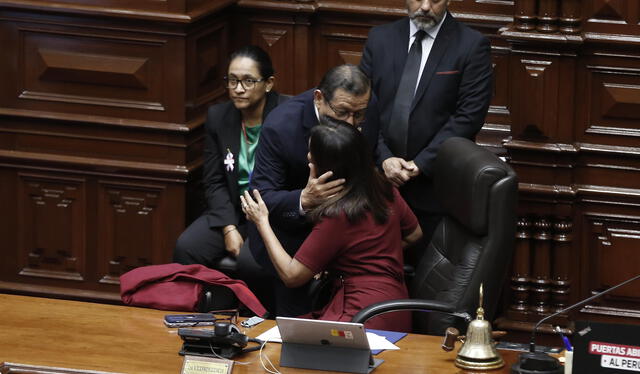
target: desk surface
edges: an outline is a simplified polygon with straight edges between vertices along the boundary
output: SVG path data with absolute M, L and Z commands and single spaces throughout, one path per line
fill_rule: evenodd
M 182 344 L 176 330 L 163 325 L 163 316 L 169 312 L 149 309 L 61 300 L 0 294 L 0 362 L 10 367 L 16 364 L 72 369 L 82 372 L 92 371 L 127 373 L 180 373 L 183 358 L 177 354 Z M 455 352 L 447 353 L 440 348 L 441 337 L 410 334 L 396 344 L 402 349 L 394 351 L 386 351 L 376 356 L 386 361 L 372 373 L 378 374 L 393 373 L 467 373 L 454 366 Z M 248 365 L 234 365 L 233 373 L 265 373 L 260 365 L 257 352 L 238 357 L 238 361 L 252 362 Z M 264 351 L 282 373 L 321 373 L 318 371 L 279 367 L 280 344 L 273 343 L 266 346 Z M 250 337 L 255 337 L 274 325 L 275 321 L 269 320 L 255 327 L 241 330 Z M 501 369 L 487 373 L 508 373 L 510 364 L 517 358 L 515 352 L 501 352 L 508 365 Z M 68 373 L 70 370 L 46 370 L 39 373 Z

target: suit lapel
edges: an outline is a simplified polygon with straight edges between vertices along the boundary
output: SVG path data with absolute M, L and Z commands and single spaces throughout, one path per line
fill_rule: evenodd
M 233 201 L 239 200 L 238 181 L 238 169 L 240 145 L 241 121 L 240 113 L 234 106 L 229 112 L 228 116 L 222 119 L 222 125 L 221 138 L 220 140 L 223 146 L 224 158 L 229 150 L 233 156 L 234 162 L 233 171 L 227 171 L 226 166 L 224 170 L 228 175 L 229 192 Z
M 442 26 L 438 33 L 436 38 L 433 44 L 422 74 L 421 79 L 412 103 L 411 111 L 413 111 L 416 105 L 420 100 L 429 85 L 438 65 L 446 50 L 453 31 L 454 21 L 452 17 L 448 12 Z
M 315 88 L 310 90 L 310 99 L 307 99 L 305 103 L 303 120 L 304 134 L 305 143 L 304 147 L 307 148 L 310 135 L 311 128 L 320 123 L 316 114 L 315 107 L 313 92 L 315 91 Z
M 394 92 L 397 91 L 408 55 L 409 34 L 410 30 L 409 25 L 410 20 L 407 16 L 403 21 L 399 23 L 399 27 L 396 29 L 396 33 L 393 42 L 394 53 L 392 55 L 394 59 L 393 68 L 393 78 L 395 79 L 394 86 Z

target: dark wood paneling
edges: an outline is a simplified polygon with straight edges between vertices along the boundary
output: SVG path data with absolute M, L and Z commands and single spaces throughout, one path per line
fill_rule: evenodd
M 319 83 L 326 71 L 331 68 L 338 65 L 347 63 L 358 65 L 361 59 L 363 50 L 371 24 L 362 23 L 348 22 L 343 18 L 329 15 L 325 15 L 319 19 L 318 31 L 315 40 L 315 44 L 319 52 L 316 57 L 316 65 L 314 77 L 315 84 Z
M 165 185 L 135 183 L 126 181 L 98 180 L 98 214 L 97 223 L 98 247 L 99 283 L 119 284 L 118 278 L 122 274 L 139 266 L 170 262 L 172 245 L 169 241 L 177 237 L 182 228 L 180 223 L 184 221 L 184 211 L 171 211 L 167 205 L 169 200 L 176 200 L 177 196 L 171 196 Z M 174 201 L 178 206 L 184 206 L 184 202 Z
M 296 26 L 293 18 L 279 18 L 259 19 L 252 17 L 250 22 L 251 26 L 251 40 L 252 44 L 258 45 L 268 52 L 272 59 L 277 78 L 277 87 L 280 92 L 290 94 L 296 94 L 300 91 L 298 86 L 302 83 L 306 84 L 307 80 L 300 82 L 297 78 L 302 74 L 303 77 L 306 72 L 307 66 L 300 66 L 305 64 L 295 63 L 308 60 L 308 56 L 302 51 L 295 51 L 297 38 L 303 38 L 306 36 L 295 34 Z
M 18 173 L 18 195 L 19 201 L 17 213 L 18 229 L 18 250 L 19 254 L 18 273 L 23 276 L 80 281 L 84 281 L 87 274 L 85 263 L 87 257 L 86 226 L 86 179 L 42 174 Z
M 640 176 L 640 149 L 638 141 L 638 129 L 640 94 L 640 30 L 638 26 L 638 1 L 562 1 L 531 0 L 516 2 L 515 24 L 505 28 L 499 33 L 510 42 L 511 73 L 509 80 L 513 136 L 505 145 L 520 181 L 519 232 L 508 295 L 508 305 L 498 326 L 515 330 L 527 330 L 543 316 L 640 273 L 640 262 L 635 261 L 639 223 L 640 192 L 637 187 Z M 639 287 L 631 285 L 619 293 L 605 297 L 583 309 L 583 313 L 571 313 L 553 322 L 571 330 L 571 320 L 577 318 L 640 324 Z M 550 222 L 549 237 L 554 239 L 542 243 L 536 237 L 544 236 L 540 226 L 543 221 Z
M 581 87 L 585 89 L 579 93 L 585 104 L 589 110 L 579 111 L 577 125 L 577 139 L 584 142 L 633 147 L 639 145 L 640 133 L 640 54 L 630 55 L 625 57 L 610 53 L 601 53 L 585 60 L 581 72 L 583 80 Z
M 0 57 L 0 173 L 3 185 L 0 205 L 7 210 L 1 221 L 3 238 L 0 249 L 7 261 L 2 264 L 1 287 L 7 291 L 46 294 L 57 297 L 90 298 L 112 302 L 118 298 L 119 275 L 137 266 L 170 262 L 175 239 L 184 228 L 188 209 L 187 202 L 202 202 L 185 194 L 195 190 L 202 161 L 202 126 L 208 106 L 225 95 L 221 83 L 229 51 L 229 1 L 217 2 L 218 13 L 202 13 L 212 5 L 201 1 L 169 2 L 109 2 L 113 9 L 102 8 L 108 1 L 73 5 L 69 2 L 0 2 L 0 40 L 5 52 Z
M 11 91 L 14 95 L 10 104 L 15 109 L 48 110 L 84 114 L 99 112 L 104 115 L 114 117 L 123 117 L 163 121 L 177 120 L 179 108 L 172 108 L 169 89 L 172 85 L 165 81 L 166 71 L 174 63 L 170 57 L 177 46 L 168 39 L 141 35 L 117 36 L 98 31 L 89 34 L 85 30 L 68 28 L 17 25 L 17 44 L 13 50 L 18 68 L 12 81 L 2 89 Z
M 628 211 L 633 215 L 612 214 L 610 209 L 603 210 L 601 206 L 590 204 L 586 207 L 583 217 L 585 247 L 582 254 L 585 259 L 584 270 L 582 280 L 582 292 L 586 294 L 593 294 L 615 285 L 638 274 L 640 263 L 638 250 L 640 237 L 640 217 L 635 209 Z M 629 284 L 586 306 L 585 309 L 591 313 L 610 314 L 614 315 L 635 310 L 636 317 L 640 317 L 640 312 L 637 307 L 640 303 L 640 289 L 637 284 Z

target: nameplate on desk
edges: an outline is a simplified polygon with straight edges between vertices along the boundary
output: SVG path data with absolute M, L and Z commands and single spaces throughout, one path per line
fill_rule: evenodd
M 191 356 L 187 355 L 184 358 L 181 374 L 231 374 L 234 362 L 230 360 L 196 356 Z

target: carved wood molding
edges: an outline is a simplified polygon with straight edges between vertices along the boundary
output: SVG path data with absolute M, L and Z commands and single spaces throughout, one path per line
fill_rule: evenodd
M 629 258 L 637 256 L 637 247 L 640 240 L 640 216 L 634 214 L 630 215 L 606 213 L 595 211 L 587 211 L 584 217 L 584 236 L 586 240 L 584 266 L 589 270 L 588 274 L 583 274 L 584 290 L 589 296 L 637 275 L 637 269 Z M 640 296 L 638 285 L 628 285 L 593 302 L 583 308 L 582 312 L 596 314 L 639 318 L 640 314 L 638 303 Z
M 144 179 L 185 183 L 187 177 L 192 171 L 201 166 L 202 161 L 195 161 L 186 166 L 145 162 L 124 161 L 101 158 L 93 158 L 76 156 L 5 150 L 0 150 L 0 166 L 11 167 L 18 167 L 22 169 L 37 170 L 44 170 L 77 174 L 112 176 L 144 177 Z
M 576 197 L 578 193 L 578 189 L 576 186 L 554 185 L 550 185 L 530 183 L 519 183 L 519 194 L 545 196 L 548 198 L 560 198 L 572 200 Z
M 4 108 L 0 107 L 0 117 L 5 116 L 21 118 L 31 118 L 64 122 L 69 123 L 79 123 L 86 124 L 107 125 L 117 127 L 125 127 L 160 130 L 181 133 L 188 133 L 198 127 L 202 126 L 205 120 L 206 114 L 202 114 L 185 123 L 178 123 L 154 121 L 99 116 L 69 113 L 45 111 L 39 111 L 19 109 Z
M 574 144 L 559 143 L 545 142 L 544 140 L 538 141 L 529 141 L 525 140 L 511 139 L 505 145 L 506 148 L 516 150 L 536 151 L 543 152 L 561 153 L 568 154 L 576 154 L 580 149 Z
M 87 182 L 85 178 L 39 173 L 29 173 L 19 172 L 17 188 L 18 209 L 17 213 L 18 229 L 18 243 L 19 259 L 18 274 L 24 276 L 82 282 L 86 280 L 86 239 L 84 235 L 86 224 L 83 220 L 86 213 Z
M 206 16 L 220 11 L 235 4 L 237 0 L 200 1 L 197 6 L 174 6 L 178 1 L 172 0 L 154 3 L 152 2 L 128 2 L 129 6 L 125 7 L 113 7 L 110 2 L 101 3 L 90 5 L 84 4 L 80 1 L 74 3 L 54 1 L 30 0 L 0 0 L 0 8 L 15 9 L 26 9 L 51 13 L 74 14 L 92 16 L 104 16 L 120 18 L 141 19 L 146 20 L 186 24 L 194 22 Z M 169 3 L 163 12 L 161 8 L 164 3 Z M 180 0 L 183 4 L 186 0 Z
M 288 11 L 302 13 L 314 13 L 318 7 L 315 1 L 278 0 L 238 0 L 237 4 L 239 7 L 255 9 L 262 9 L 280 11 Z
M 92 105 L 109 106 L 113 107 L 161 111 L 165 111 L 165 108 L 163 104 L 158 102 L 151 102 L 128 100 L 112 99 L 96 97 L 50 93 L 25 90 L 18 95 L 19 99 L 38 100 L 52 102 Z
M 163 253 L 158 253 L 158 248 L 164 247 L 161 233 L 168 219 L 166 213 L 166 186 L 157 184 L 127 182 L 116 180 L 99 180 L 98 207 L 99 216 L 98 227 L 98 236 L 99 240 L 98 249 L 99 283 L 119 285 L 119 276 L 137 267 L 160 263 Z
M 296 13 L 329 13 L 352 14 L 362 14 L 378 16 L 385 18 L 398 18 L 406 16 L 407 12 L 403 2 L 397 2 L 392 4 L 387 0 L 307 0 L 238 0 L 237 5 L 242 8 L 251 9 L 262 9 L 276 11 L 286 11 Z M 512 22 L 513 18 L 512 14 L 507 14 L 496 11 L 470 12 L 465 8 L 454 3 L 449 8 L 450 13 L 457 19 L 466 23 L 491 26 L 496 29 Z M 492 0 L 493 6 L 513 7 L 513 1 Z

